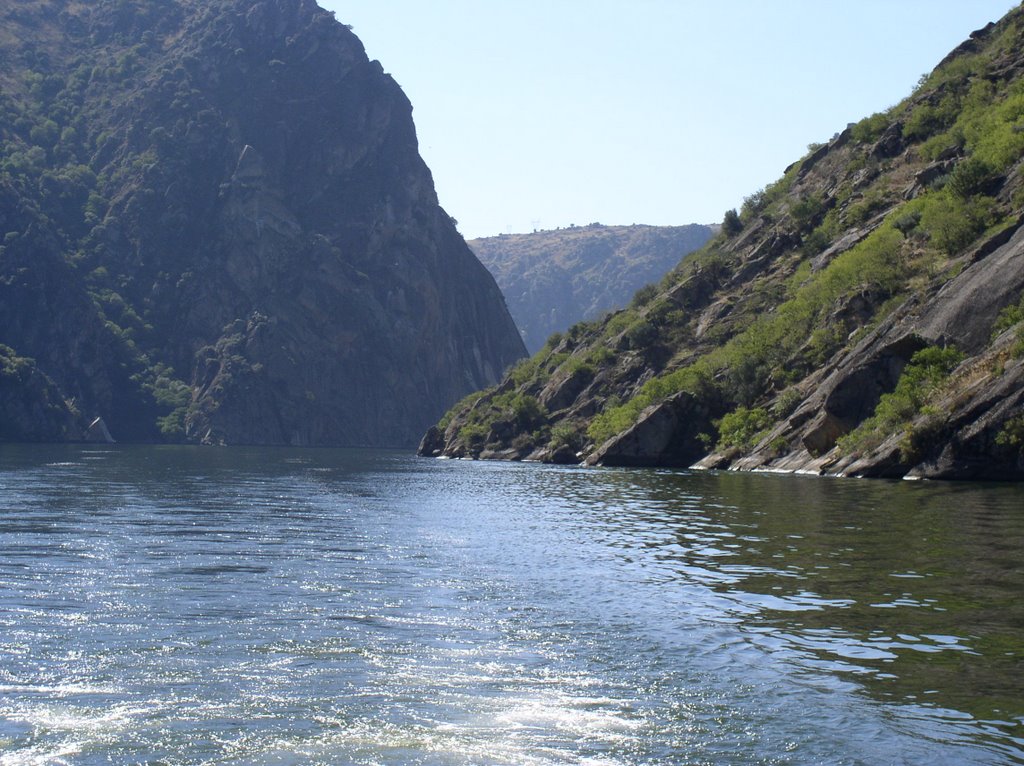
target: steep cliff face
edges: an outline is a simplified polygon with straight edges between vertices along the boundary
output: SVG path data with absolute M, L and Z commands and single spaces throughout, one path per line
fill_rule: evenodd
M 713 227 L 696 224 L 681 226 L 607 226 L 596 224 L 565 229 L 474 239 L 467 244 L 496 278 L 530 354 L 536 353 L 553 333 L 564 331 L 577 322 L 595 320 L 608 311 L 626 306 L 637 290 L 660 278 L 677 264 L 682 257 L 704 245 L 712 237 Z
M 902 103 L 850 126 L 788 168 L 780 180 L 748 197 L 741 211 L 728 211 L 719 234 L 627 309 L 601 321 L 576 327 L 512 370 L 499 386 L 470 396 L 426 434 L 420 454 L 644 466 L 685 466 L 894 477 L 1024 479 L 1024 11 L 1018 8 L 1001 21 L 972 34 Z
M 356 36 L 309 0 L 105 0 L 99 3 L 0 3 L 7 31 L 1 38 L 3 227 L 6 237 L 0 259 L 0 342 L 36 364 L 84 422 L 101 416 L 116 439 L 183 439 L 212 443 L 408 445 L 448 406 L 468 391 L 494 383 L 524 349 L 494 280 L 473 256 L 436 198 L 430 172 L 419 157 L 410 103 L 379 63 L 368 60 Z

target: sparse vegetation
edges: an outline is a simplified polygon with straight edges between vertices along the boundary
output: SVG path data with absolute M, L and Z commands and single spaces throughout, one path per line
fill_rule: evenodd
M 731 237 L 735 236 L 741 232 L 743 228 L 743 223 L 737 211 L 734 208 L 726 211 L 723 218 L 722 225 L 722 231 L 727 237 Z
M 1024 154 L 1024 79 L 1010 74 L 1007 61 L 1018 61 L 1024 11 L 1018 10 L 976 53 L 955 57 L 922 81 L 910 99 L 852 125 L 849 134 L 824 147 L 814 146 L 777 181 L 748 196 L 740 209 L 724 213 L 720 235 L 652 287 L 639 292 L 628 309 L 573 329 L 572 359 L 597 360 L 594 383 L 574 411 L 589 413 L 562 425 L 585 431 L 595 449 L 637 423 L 646 409 L 684 391 L 692 396 L 679 399 L 708 415 L 703 447 L 742 453 L 760 447 L 769 456 L 803 448 L 801 428 L 821 414 L 802 407 L 785 433 L 764 446 L 764 436 L 813 397 L 854 353 L 874 354 L 909 328 L 942 287 L 977 261 L 970 250 L 1015 224 L 1024 196 L 1019 164 Z M 949 437 L 946 413 L 929 411 L 935 400 L 963 381 L 949 375 L 964 357 L 955 348 L 935 346 L 912 356 L 894 390 L 883 393 L 873 413 L 840 442 L 846 453 L 864 453 L 901 432 L 904 460 L 931 453 L 937 443 Z M 1020 351 L 999 352 L 1003 370 L 1012 354 L 1024 352 L 1024 304 L 1006 309 L 992 327 L 993 335 L 1018 326 Z M 538 367 L 537 374 L 518 387 L 523 391 L 540 392 L 551 374 Z M 835 435 L 822 436 L 823 448 L 831 448 Z M 843 420 L 821 426 L 823 435 Z M 879 378 L 893 386 L 891 373 Z
M 1016 451 L 1024 458 L 1024 414 L 1011 419 L 1006 423 L 996 436 L 996 443 L 1000 446 L 1018 450 Z
M 884 131 L 891 123 L 890 117 L 885 113 L 876 113 L 861 120 L 851 128 L 852 137 L 856 141 L 863 143 L 872 143 L 878 139 Z
M 707 241 L 712 233 L 711 227 L 702 225 L 674 226 L 608 226 L 592 223 L 574 228 L 485 238 L 469 241 L 470 246 L 492 273 L 505 294 L 511 312 L 531 354 L 540 349 L 553 332 L 568 333 L 569 324 L 629 305 L 641 309 L 658 293 L 658 286 L 650 284 Z
M 764 408 L 755 408 L 751 409 L 742 406 L 725 415 L 716 423 L 719 434 L 719 440 L 716 446 L 716 450 L 721 451 L 731 448 L 735 448 L 745 451 L 749 450 L 764 437 L 769 427 L 774 421 L 773 417 Z
M 839 445 L 844 452 L 862 452 L 878 446 L 887 436 L 905 431 L 916 416 L 924 412 L 932 396 L 948 378 L 949 374 L 963 359 L 964 355 L 955 348 L 929 347 L 915 353 L 901 375 L 895 390 L 882 396 L 872 416 L 866 420 L 856 429 L 839 440 Z

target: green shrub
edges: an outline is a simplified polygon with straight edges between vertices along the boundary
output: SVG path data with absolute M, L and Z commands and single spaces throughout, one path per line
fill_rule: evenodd
M 587 427 L 587 435 L 595 444 L 600 445 L 617 434 L 629 428 L 634 422 L 640 410 L 627 405 L 606 403 L 605 409 L 593 417 Z
M 654 342 L 658 335 L 657 330 L 651 323 L 644 319 L 639 319 L 628 327 L 625 333 L 625 337 L 628 342 L 629 348 L 634 349 L 640 349 L 645 347 Z
M 919 146 L 918 151 L 921 157 L 928 161 L 934 161 L 951 150 L 960 150 L 964 144 L 964 137 L 961 129 L 955 126 L 949 130 L 930 137 Z
M 882 395 L 873 415 L 862 423 L 854 431 L 839 439 L 839 445 L 844 452 L 869 450 L 877 446 L 889 436 L 907 429 L 911 420 L 921 413 L 932 396 L 948 378 L 949 374 L 964 359 L 963 354 L 953 347 L 928 347 L 915 353 L 905 368 L 892 392 Z
M 158 370 L 157 376 L 153 382 L 145 386 L 151 391 L 155 401 L 162 407 L 174 409 L 185 407 L 191 400 L 191 388 L 182 381 L 173 378 L 173 371 L 169 368 L 163 368 Z
M 783 197 L 792 186 L 800 167 L 800 163 L 795 163 L 783 177 L 750 195 L 745 197 L 740 213 L 741 220 L 745 222 L 759 215 L 765 214 L 771 206 Z
M 473 392 L 464 397 L 447 411 L 442 417 L 438 424 L 438 428 L 443 431 L 447 429 L 456 413 L 466 410 L 470 410 L 475 404 L 487 394 L 495 390 L 492 388 L 487 390 Z
M 552 449 L 556 449 L 560 447 L 565 446 L 577 453 L 583 446 L 583 439 L 582 435 L 578 429 L 564 422 L 555 425 L 551 430 L 551 435 L 549 445 Z
M 596 345 L 587 353 L 586 360 L 592 365 L 598 367 L 602 367 L 614 360 L 615 357 L 612 351 L 603 345 Z
M 605 404 L 604 410 L 592 418 L 587 430 L 589 438 L 598 445 L 627 429 L 635 423 L 643 410 L 647 407 L 662 401 L 675 393 L 685 390 L 704 398 L 713 387 L 706 364 L 699 363 L 654 378 L 646 382 L 635 396 L 627 402 L 622 403 L 616 398 L 609 399 Z
M 790 446 L 788 440 L 783 436 L 778 436 L 769 444 L 769 450 L 774 457 L 782 457 L 790 451 Z
M 947 190 L 927 196 L 921 210 L 920 228 L 929 234 L 931 242 L 937 250 L 953 257 L 967 247 L 994 222 L 995 200 L 990 197 L 974 197 L 966 199 Z
M 897 217 L 893 222 L 893 226 L 906 237 L 910 235 L 918 226 L 921 220 L 922 214 L 920 210 L 913 210 Z
M 928 406 L 923 406 L 920 414 L 925 416 L 905 432 L 899 446 L 901 460 L 905 463 L 915 463 L 939 445 L 944 429 L 945 421 L 941 414 Z
M 797 223 L 801 231 L 806 231 L 812 228 L 816 220 L 820 215 L 824 209 L 824 201 L 820 194 L 811 194 L 801 199 L 791 206 L 790 212 L 794 219 Z
M 963 133 L 965 145 L 971 156 L 984 163 L 996 174 L 1006 172 L 1024 153 L 1024 81 L 1017 81 L 1010 86 L 1005 96 L 997 103 L 976 106 L 968 104 L 957 123 Z
M 772 407 L 772 414 L 775 418 L 780 419 L 789 416 L 803 400 L 803 395 L 796 387 L 791 387 L 784 390 L 777 398 Z
M 773 417 L 764 409 L 759 407 L 751 409 L 742 406 L 722 417 L 716 424 L 719 434 L 716 450 L 721 451 L 730 448 L 737 448 L 744 451 L 749 451 L 763 438 L 767 430 L 773 424 Z
M 1012 304 L 1002 309 L 993 324 L 991 335 L 993 340 L 1004 331 L 1017 324 L 1024 321 L 1024 295 L 1022 295 L 1020 301 L 1016 304 Z
M 563 336 L 561 332 L 556 332 L 549 336 L 545 343 L 544 350 L 548 352 L 552 351 L 555 348 L 562 342 Z
M 864 118 L 854 125 L 851 130 L 852 139 L 861 143 L 872 143 L 876 141 L 890 124 L 890 117 L 885 113 L 880 112 Z
M 812 257 L 824 250 L 842 233 L 842 227 L 840 221 L 840 215 L 838 207 L 832 207 L 826 214 L 820 224 L 804 237 L 801 247 L 802 254 L 807 257 Z
M 994 169 L 985 161 L 976 157 L 971 157 L 959 163 L 950 176 L 947 186 L 952 194 L 962 199 L 966 199 L 981 191 L 984 187 L 995 175 Z
M 734 208 L 725 212 L 722 223 L 722 230 L 727 237 L 733 237 L 740 233 L 743 229 L 743 223 L 736 209 Z
M 636 291 L 631 301 L 631 307 L 636 308 L 645 306 L 651 302 L 658 294 L 658 288 L 656 284 L 649 284 L 642 287 Z
M 185 433 L 185 418 L 187 411 L 187 406 L 174 409 L 170 414 L 157 418 L 156 424 L 161 434 L 165 439 L 172 440 L 176 440 L 182 438 Z
M 585 358 L 573 356 L 565 361 L 562 366 L 568 373 L 592 379 L 596 373 L 596 371 L 592 364 Z
M 957 118 L 960 105 L 959 100 L 954 94 L 947 94 L 938 104 L 923 103 L 916 107 L 909 115 L 904 123 L 903 134 L 906 139 L 917 142 L 922 141 L 950 127 Z
M 609 318 L 605 325 L 603 333 L 604 337 L 612 337 L 619 334 L 633 323 L 636 319 L 636 314 L 628 310 L 624 310 L 616 313 Z
M 874 189 L 868 192 L 860 201 L 848 206 L 845 212 L 846 222 L 851 225 L 859 225 L 865 223 L 877 213 L 884 209 L 889 203 L 880 190 Z
M 1014 334 L 1014 339 L 1009 351 L 1011 358 L 1019 358 L 1024 357 L 1024 324 L 1020 324 Z M 997 375 L 1002 375 L 1005 371 L 1005 367 L 1004 360 L 1000 359 L 996 363 L 995 369 Z M 999 333 L 993 332 L 993 338 Z
M 565 352 L 558 353 L 549 355 L 545 361 L 543 367 L 544 373 L 549 374 L 560 367 L 563 364 L 570 359 L 571 355 Z M 521 385 L 533 378 L 528 377 L 520 381 L 516 381 L 517 385 Z
M 519 393 L 514 395 L 508 406 L 513 420 L 521 430 L 526 430 L 543 423 L 547 418 L 547 412 L 535 397 Z
M 1011 448 L 1016 448 L 1021 455 L 1024 455 L 1024 414 L 1013 418 L 1007 421 L 997 435 L 995 440 L 998 445 Z
M 530 358 L 522 359 L 515 363 L 509 372 L 508 375 L 516 386 L 520 386 L 526 383 L 535 377 L 538 367 L 537 356 Z
M 459 434 L 470 450 L 479 450 L 484 444 L 489 430 L 486 425 L 479 423 L 471 423 L 464 426 L 460 429 Z

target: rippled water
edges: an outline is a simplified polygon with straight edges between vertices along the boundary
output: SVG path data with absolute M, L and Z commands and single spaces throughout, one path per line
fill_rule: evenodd
M 310 450 L 2 446 L 0 450 L 0 764 L 510 764 L 1022 764 L 1024 756 L 1024 486 L 889 483 L 766 476 L 571 468 L 423 460 L 398 453 Z

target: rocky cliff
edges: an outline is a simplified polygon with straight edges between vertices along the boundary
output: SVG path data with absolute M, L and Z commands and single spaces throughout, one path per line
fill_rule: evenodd
M 1024 12 L 1019 8 L 966 39 L 902 103 L 847 127 L 786 169 L 781 179 L 747 198 L 741 210 L 726 212 L 720 233 L 625 310 L 552 338 L 541 351 L 519 365 L 496 387 L 471 395 L 427 432 L 420 454 L 640 466 L 688 466 L 886 477 L 1024 479 Z
M 594 223 L 586 226 L 524 234 L 513 234 L 470 240 L 469 246 L 496 278 L 530 354 L 536 353 L 553 333 L 564 331 L 577 322 L 594 320 L 610 310 L 623 308 L 640 288 L 659 279 L 679 262 L 682 257 L 706 243 L 713 233 L 713 227 L 695 224 L 680 226 L 606 226 Z
M 410 103 L 349 29 L 309 0 L 101 0 L 95 3 L 0 1 L 0 333 L 6 372 L 0 382 L 0 439 L 79 439 L 99 417 L 114 439 L 310 445 L 400 445 L 414 443 L 423 429 L 464 393 L 494 383 L 524 349 L 495 282 L 469 250 L 436 198 L 430 173 L 419 156 Z

